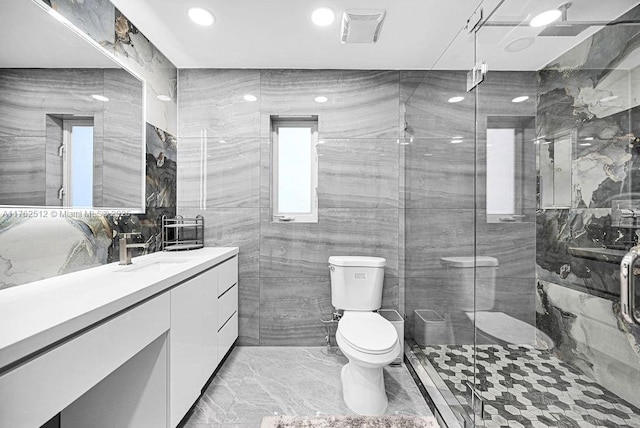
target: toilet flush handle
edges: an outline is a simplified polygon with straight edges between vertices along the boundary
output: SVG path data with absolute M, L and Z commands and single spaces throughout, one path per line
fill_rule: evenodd
M 335 271 L 335 267 L 331 265 L 328 265 L 329 270 L 333 272 Z

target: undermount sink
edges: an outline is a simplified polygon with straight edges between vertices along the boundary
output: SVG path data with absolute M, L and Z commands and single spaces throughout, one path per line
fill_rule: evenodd
M 188 259 L 168 259 L 156 260 L 149 262 L 141 262 L 137 264 L 134 259 L 133 263 L 130 265 L 122 266 L 115 270 L 118 272 L 129 272 L 149 269 L 150 270 L 157 269 L 161 269 L 164 267 L 168 267 L 188 261 Z

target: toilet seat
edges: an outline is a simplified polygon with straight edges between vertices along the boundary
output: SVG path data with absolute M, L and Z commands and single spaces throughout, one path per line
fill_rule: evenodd
M 354 349 L 364 354 L 377 355 L 386 354 L 393 350 L 397 346 L 398 340 L 397 332 L 394 326 L 387 320 L 380 315 L 374 312 L 354 312 L 346 311 L 339 322 L 337 332 L 346 343 Z

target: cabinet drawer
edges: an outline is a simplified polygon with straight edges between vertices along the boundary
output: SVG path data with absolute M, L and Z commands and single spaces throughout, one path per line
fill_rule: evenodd
M 223 263 L 217 267 L 219 273 L 218 286 L 218 297 L 227 290 L 233 285 L 237 283 L 238 279 L 238 257 L 234 256 L 233 258 Z
M 238 336 L 238 316 L 237 311 L 228 322 L 224 326 L 218 333 L 218 361 L 220 361 L 224 356 L 230 348 Z
M 238 306 L 238 287 L 239 286 L 235 285 L 224 294 L 218 298 L 218 329 L 220 329 L 231 316 L 235 312 L 237 312 Z

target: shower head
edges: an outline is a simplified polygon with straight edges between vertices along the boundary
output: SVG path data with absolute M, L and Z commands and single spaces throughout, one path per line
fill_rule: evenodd
M 548 25 L 545 29 L 538 34 L 538 36 L 549 37 L 574 37 L 581 33 L 592 25 L 581 23 L 572 24 L 567 19 L 567 10 L 572 4 L 569 2 L 562 5 L 558 8 L 562 13 L 561 20 L 557 23 Z
M 578 24 L 562 23 L 562 22 L 555 25 L 551 25 L 546 27 L 538 36 L 549 37 L 574 37 L 581 33 L 592 25 L 586 24 Z

